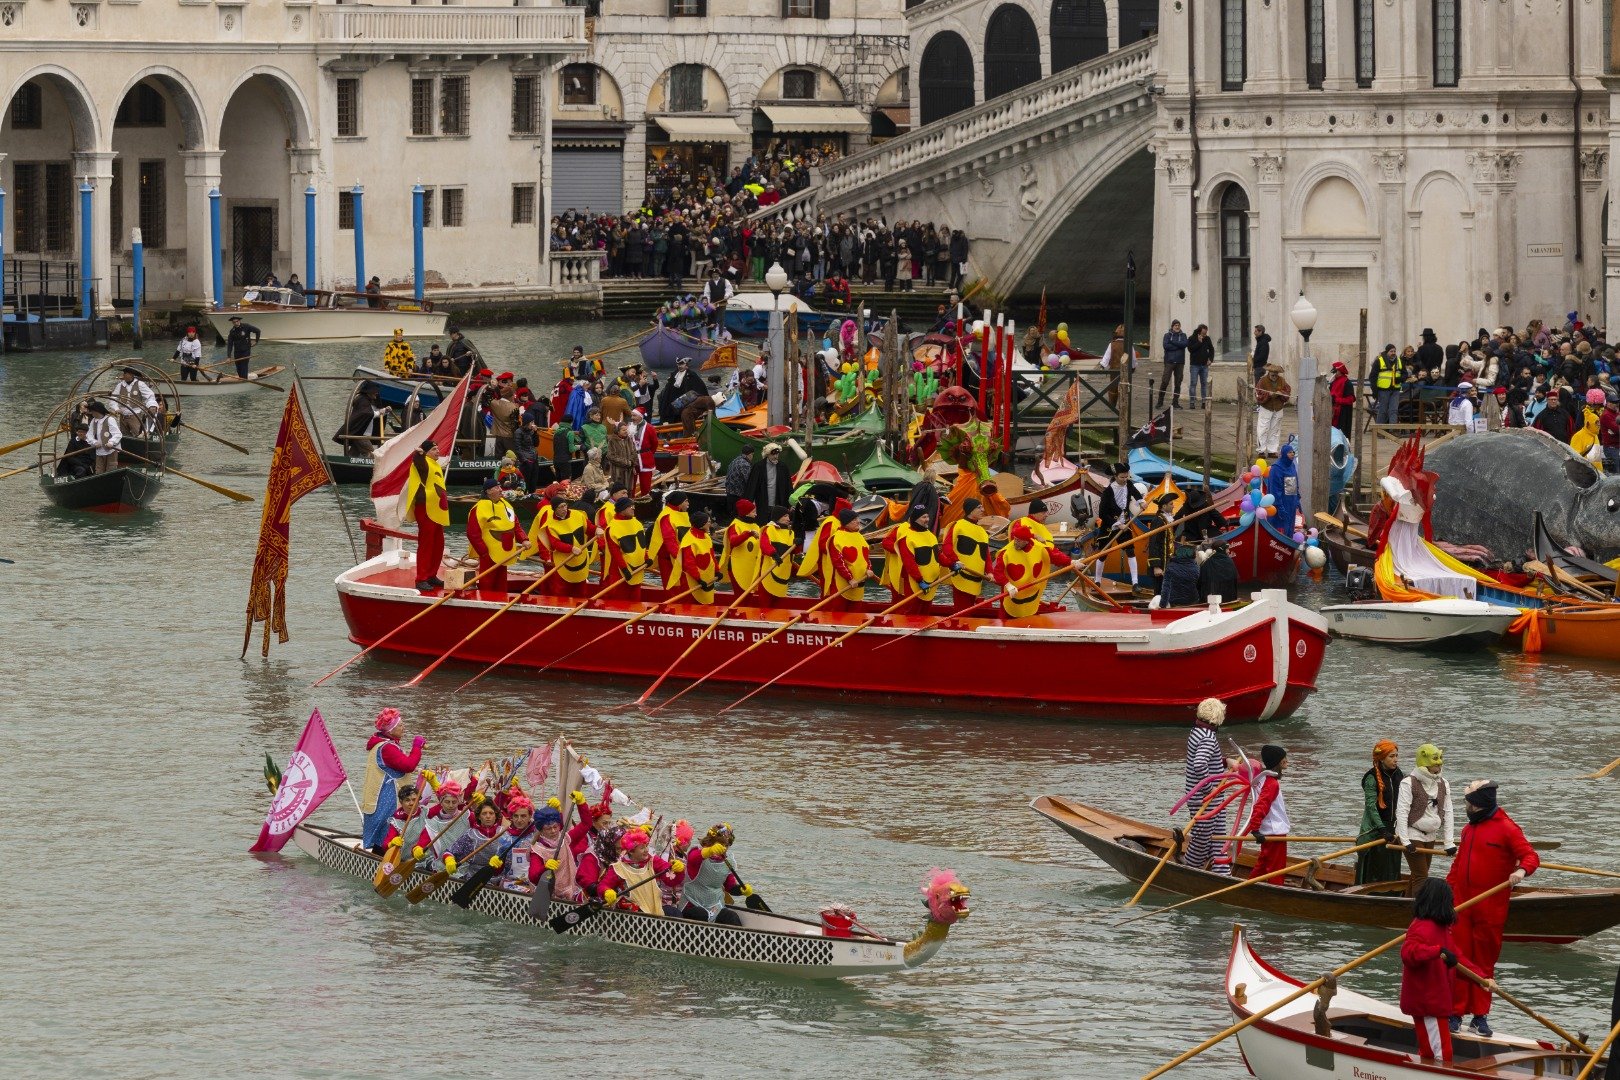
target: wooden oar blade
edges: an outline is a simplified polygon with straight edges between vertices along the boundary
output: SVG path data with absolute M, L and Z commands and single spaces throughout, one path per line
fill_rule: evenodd
M 449 872 L 441 868 L 428 876 L 425 880 L 414 885 L 407 891 L 406 897 L 410 904 L 420 903 L 438 890 L 449 879 Z
M 373 884 L 378 895 L 385 898 L 391 896 L 411 878 L 415 872 L 417 861 L 414 857 L 407 856 L 394 865 L 385 862 L 384 867 L 390 867 L 390 872 L 383 874 L 383 867 L 379 868 L 379 877 Z
M 536 921 L 549 921 L 549 911 L 552 895 L 555 875 L 553 871 L 547 870 L 541 876 L 530 899 L 528 906 L 528 915 Z

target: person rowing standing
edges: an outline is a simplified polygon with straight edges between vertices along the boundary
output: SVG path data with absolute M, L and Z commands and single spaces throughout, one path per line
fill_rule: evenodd
M 1518 825 L 1497 804 L 1497 783 L 1478 779 L 1470 783 L 1465 793 L 1468 821 L 1463 830 L 1456 856 L 1447 880 L 1459 905 L 1507 881 L 1517 885 L 1540 867 L 1539 857 Z M 1500 955 L 1512 890 L 1511 886 L 1458 913 L 1454 934 L 1462 954 L 1471 960 L 1476 973 L 1489 980 Z M 1488 1038 L 1494 1035 L 1487 1018 L 1492 1002 L 1492 991 L 1459 973 L 1454 979 L 1451 1031 L 1459 1031 L 1463 1015 L 1472 1012 L 1471 1031 Z
M 202 345 L 195 326 L 188 326 L 182 339 L 177 345 L 172 358 L 180 363 L 180 377 L 182 382 L 200 382 L 200 369 L 202 354 Z
M 262 336 L 260 329 L 253 325 L 245 323 L 240 315 L 234 315 L 229 318 L 231 328 L 226 338 L 226 354 L 228 359 L 234 361 L 238 378 L 247 379 L 249 372 L 249 364 L 253 349 Z
M 1253 809 L 1244 833 L 1252 835 L 1259 847 L 1250 878 L 1258 877 L 1282 869 L 1287 861 L 1287 837 L 1291 828 L 1285 801 L 1280 785 L 1281 774 L 1286 768 L 1287 751 L 1282 746 L 1267 744 L 1261 750 L 1263 770 L 1254 776 L 1251 785 L 1254 795 Z M 1287 884 L 1282 877 L 1270 879 L 1270 884 Z

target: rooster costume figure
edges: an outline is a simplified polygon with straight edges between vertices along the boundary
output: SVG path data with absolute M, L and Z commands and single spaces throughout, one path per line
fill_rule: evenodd
M 1458 906 L 1504 881 L 1520 882 L 1539 867 L 1540 859 L 1517 824 L 1497 804 L 1497 783 L 1478 779 L 1468 785 L 1465 795 L 1468 823 L 1464 828 L 1448 879 Z M 1506 889 L 1458 913 L 1453 932 L 1461 954 L 1467 957 L 1480 975 L 1490 979 L 1500 954 L 1512 888 Z M 1473 1013 L 1472 1030 L 1488 1037 L 1492 1033 L 1486 1018 L 1491 1006 L 1491 993 L 1459 974 L 1453 985 L 1453 1024 L 1458 1026 L 1462 1015 Z

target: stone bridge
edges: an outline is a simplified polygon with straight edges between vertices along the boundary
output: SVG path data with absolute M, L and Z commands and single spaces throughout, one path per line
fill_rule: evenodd
M 1134 247 L 1139 263 L 1147 266 L 1152 242 L 1155 164 L 1148 147 L 1158 118 L 1151 86 L 1158 72 L 1157 38 L 1149 38 L 1051 76 L 824 167 L 817 208 L 826 213 L 943 223 L 965 230 L 970 240 L 970 278 L 986 278 L 992 297 L 1037 297 L 1044 287 L 1052 299 L 1072 304 L 1118 299 L 1126 249 Z

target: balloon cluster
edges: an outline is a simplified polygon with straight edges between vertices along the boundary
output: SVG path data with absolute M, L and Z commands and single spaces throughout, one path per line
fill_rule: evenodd
M 1240 524 L 1248 527 L 1256 518 L 1265 519 L 1275 515 L 1275 496 L 1265 492 L 1264 481 L 1270 471 L 1270 465 L 1264 457 L 1257 459 L 1254 465 L 1246 469 L 1240 474 L 1239 481 L 1247 485 L 1247 490 L 1240 503 Z

